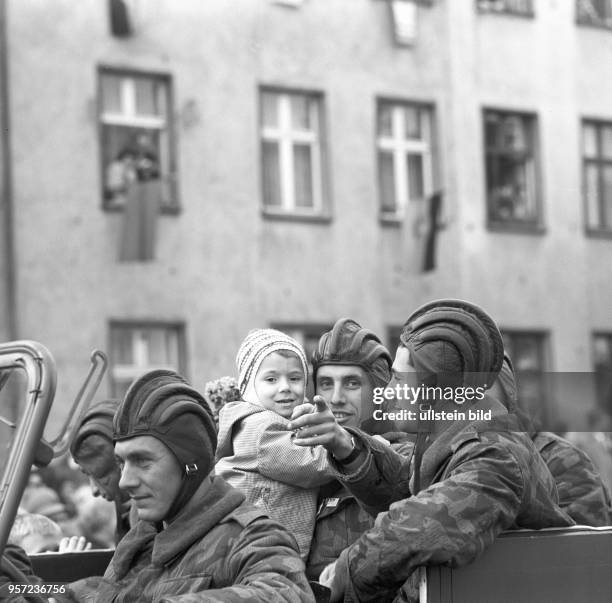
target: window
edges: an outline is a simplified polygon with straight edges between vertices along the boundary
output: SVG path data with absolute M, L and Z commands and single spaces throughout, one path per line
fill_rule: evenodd
M 589 25 L 612 28 L 612 4 L 611 0 L 577 0 L 576 8 L 577 18 L 577 23 L 585 25 Z
M 491 12 L 533 16 L 533 0 L 476 0 L 478 10 L 484 12 Z
M 380 206 L 381 217 L 396 220 L 404 216 L 409 202 L 421 200 L 430 195 L 433 189 L 432 110 L 429 106 L 420 104 L 379 101 L 377 111 L 377 142 Z
M 112 394 L 116 397 L 123 397 L 132 381 L 147 371 L 160 368 L 176 370 L 180 373 L 184 374 L 184 330 L 182 325 L 172 324 L 130 323 L 110 323 L 110 373 Z
M 612 122 L 583 121 L 583 130 L 582 152 L 583 158 L 583 194 L 586 211 L 587 229 L 591 231 L 602 231 L 612 233 Z
M 544 333 L 503 330 L 502 334 L 506 352 L 510 355 L 516 375 L 519 407 L 523 409 L 528 415 L 537 420 L 544 426 L 549 426 L 550 414 L 548 390 L 545 376 L 547 335 Z
M 486 110 L 484 114 L 486 182 L 489 224 L 508 225 L 539 226 L 541 222 L 536 174 L 535 117 L 523 114 Z
M 127 187 L 137 179 L 140 162 L 145 161 L 161 182 L 161 209 L 177 209 L 172 132 L 170 121 L 170 83 L 168 77 L 119 72 L 103 69 L 100 73 L 100 87 L 99 112 L 101 144 L 103 195 L 105 209 L 116 209 L 124 207 Z
M 308 93 L 261 90 L 261 142 L 263 198 L 264 209 L 267 214 L 285 214 L 301 216 L 321 215 L 324 210 L 322 146 L 323 135 L 322 118 L 322 101 L 320 95 Z
M 612 417 L 612 333 L 596 333 L 593 337 L 594 367 L 597 402 L 598 408 L 608 415 Z

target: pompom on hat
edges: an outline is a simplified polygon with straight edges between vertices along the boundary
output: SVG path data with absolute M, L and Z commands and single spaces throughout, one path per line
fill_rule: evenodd
M 141 436 L 152 436 L 162 442 L 175 456 L 183 473 L 183 483 L 166 519 L 172 519 L 193 495 L 205 477 L 209 475 L 213 468 L 217 441 L 217 432 L 212 411 L 202 395 L 188 384 L 185 378 L 173 371 L 160 369 L 148 372 L 132 383 L 118 409 L 113 424 L 115 442 Z
M 401 343 L 410 350 L 411 360 L 422 382 L 434 385 L 458 385 L 491 387 L 502 366 L 504 350 L 501 334 L 493 319 L 480 307 L 470 302 L 456 299 L 441 299 L 427 303 L 416 310 L 405 323 L 400 338 Z
M 293 352 L 300 360 L 306 384 L 308 379 L 308 366 L 306 357 L 303 347 L 293 338 L 280 331 L 273 329 L 257 329 L 250 331 L 240 346 L 236 358 L 236 364 L 238 372 L 238 384 L 241 396 L 245 400 L 252 403 L 258 403 L 258 398 L 255 392 L 254 381 L 262 361 L 271 353 L 282 351 Z
M 341 318 L 336 322 L 331 330 L 323 334 L 319 340 L 317 348 L 312 356 L 313 369 L 315 380 L 319 366 L 332 364 L 361 366 L 370 378 L 374 387 L 384 387 L 390 382 L 392 359 L 388 351 L 376 334 L 360 325 L 355 321 L 349 318 Z

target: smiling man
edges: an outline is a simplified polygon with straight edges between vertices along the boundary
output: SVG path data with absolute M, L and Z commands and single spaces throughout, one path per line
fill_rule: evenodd
M 373 388 L 386 386 L 390 378 L 391 356 L 380 340 L 374 333 L 348 318 L 342 318 L 337 321 L 332 329 L 321 336 L 312 360 L 316 394 L 322 396 L 333 414 L 337 424 L 345 428 L 359 428 L 370 434 L 384 434 L 384 441 L 399 451 L 413 448 L 405 434 L 394 432 L 392 424 L 373 420 Z M 326 565 L 336 560 L 342 551 L 351 544 L 374 523 L 374 518 L 365 511 L 347 489 L 337 481 L 321 488 L 316 524 L 307 565 L 308 578 L 316 581 Z
M 260 510 L 245 503 L 245 496 L 213 473 L 217 434 L 212 412 L 204 398 L 174 371 L 156 370 L 145 374 L 131 385 L 114 418 L 115 453 L 121 470 L 119 486 L 128 493 L 139 520 L 120 542 L 103 578 L 91 578 L 72 584 L 67 596 L 69 600 L 107 602 L 226 600 L 264 601 L 268 603 L 290 601 L 313 601 L 314 597 L 307 583 L 292 536 Z

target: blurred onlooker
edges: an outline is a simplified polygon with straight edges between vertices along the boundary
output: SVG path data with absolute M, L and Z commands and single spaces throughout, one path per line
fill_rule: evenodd
M 22 497 L 20 505 L 24 510 L 30 513 L 45 515 L 52 520 L 59 523 L 69 519 L 69 515 L 66 508 L 55 491 L 44 484 L 36 471 L 33 471 L 30 475 L 30 479 Z
M 58 551 L 60 542 L 63 537 L 62 529 L 56 522 L 41 514 L 25 512 L 22 512 L 17 514 L 9 535 L 8 543 L 19 546 L 29 555 L 49 551 Z
M 598 527 L 610 525 L 612 505 L 609 493 L 596 467 L 587 452 L 568 440 L 552 432 L 541 431 L 539 423 L 518 406 L 516 377 L 510 357 L 505 352 L 501 372 L 487 393 L 502 403 L 508 410 L 519 418 L 522 427 L 531 438 L 536 448 L 545 462 L 556 483 L 560 507 L 578 524 Z
M 566 432 L 565 437 L 586 452 L 592 460 L 599 471 L 602 479 L 610 492 L 612 491 L 612 421 L 609 415 L 598 409 L 589 413 L 588 418 L 588 427 L 590 431 L 572 432 Z
M 82 486 L 75 491 L 74 498 L 78 508 L 77 525 L 79 531 L 88 541 L 92 543 L 93 548 L 114 548 L 116 543 L 116 523 L 115 506 L 107 501 L 99 497 L 94 497 L 88 486 Z
M 118 406 L 118 400 L 104 400 L 91 407 L 86 413 L 79 425 L 70 447 L 70 451 L 75 461 L 83 473 L 88 476 L 93 496 L 99 496 L 110 502 L 114 503 L 115 509 L 116 522 L 110 521 L 116 531 L 115 542 L 117 542 L 126 534 L 130 527 L 129 518 L 130 505 L 128 496 L 119 489 L 120 470 L 115 460 L 112 423 L 114 414 Z M 88 537 L 93 540 L 90 533 Z
M 218 426 L 218 418 L 220 409 L 229 402 L 241 400 L 238 384 L 235 377 L 225 376 L 218 379 L 210 381 L 205 384 L 205 389 L 204 394 L 207 401 L 212 408 L 215 421 Z
M 40 476 L 44 484 L 54 490 L 58 495 L 61 502 L 65 505 L 67 513 L 71 517 L 76 516 L 77 512 L 72 501 L 70 493 L 80 485 L 87 483 L 87 478 L 78 468 L 69 455 L 62 455 L 61 457 L 53 459 L 50 464 L 45 467 L 37 468 L 37 472 Z

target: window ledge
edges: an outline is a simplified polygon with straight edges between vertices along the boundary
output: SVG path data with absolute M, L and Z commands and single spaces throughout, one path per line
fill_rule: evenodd
M 181 206 L 162 206 L 160 209 L 160 215 L 178 215 L 183 212 Z M 123 205 L 102 205 L 101 208 L 103 212 L 108 213 L 123 213 L 125 208 Z
M 383 214 L 379 214 L 379 223 L 384 226 L 399 227 L 404 223 L 404 215 Z
M 607 230 L 601 229 L 590 228 L 586 228 L 585 233 L 588 238 L 599 239 L 612 239 L 612 229 Z
M 536 16 L 534 11 L 526 12 L 522 12 L 510 10 L 506 9 L 500 10 L 481 8 L 477 8 L 478 13 L 482 15 L 488 15 L 488 14 L 507 17 L 514 17 L 526 19 L 535 19 Z
M 576 25 L 580 27 L 586 27 L 595 29 L 606 30 L 612 30 L 612 20 L 608 21 L 591 21 L 584 19 L 576 19 Z
M 492 232 L 514 234 L 536 235 L 538 236 L 546 234 L 546 229 L 543 225 L 535 223 L 505 222 L 490 221 L 487 224 L 487 229 Z
M 301 213 L 285 211 L 276 211 L 265 208 L 262 209 L 262 214 L 265 219 L 296 222 L 313 223 L 320 223 L 322 224 L 331 223 L 333 217 L 328 213 Z

